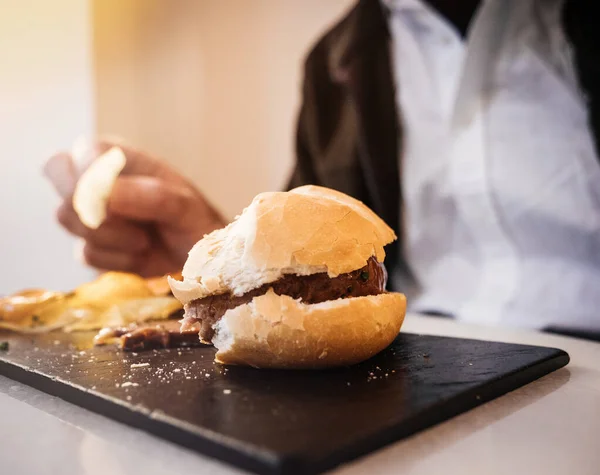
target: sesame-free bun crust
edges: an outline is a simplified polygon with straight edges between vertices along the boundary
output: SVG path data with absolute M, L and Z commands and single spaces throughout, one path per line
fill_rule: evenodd
M 314 369 L 352 365 L 366 360 L 388 347 L 398 334 L 404 319 L 406 308 L 405 295 L 397 293 L 387 293 L 371 296 L 341 299 L 308 305 L 284 295 L 278 295 L 270 291 L 265 294 L 255 298 L 249 303 L 227 311 L 220 321 L 215 325 L 216 332 L 213 343 L 217 349 L 216 361 L 224 364 L 245 365 L 261 368 L 300 369 Z
M 397 238 L 391 228 L 371 210 L 362 203 L 342 193 L 326 188 L 308 185 L 285 192 L 268 192 L 257 195 L 249 206 L 229 225 L 206 236 L 192 248 L 182 272 L 183 281 L 169 280 L 174 295 L 184 304 L 214 294 L 231 292 L 235 295 L 241 295 L 253 289 L 275 281 L 285 274 L 307 275 L 326 271 L 331 278 L 363 267 L 372 255 L 381 263 L 385 258 L 384 246 Z

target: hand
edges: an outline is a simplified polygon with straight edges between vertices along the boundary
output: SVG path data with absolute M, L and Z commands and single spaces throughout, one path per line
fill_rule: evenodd
M 82 224 L 72 206 L 72 194 L 75 182 L 85 167 L 77 163 L 69 153 L 61 153 L 52 157 L 45 166 L 45 173 L 64 199 L 57 212 L 57 220 L 70 233 L 81 238 L 83 242 L 83 258 L 87 264 L 100 270 L 113 270 L 137 273 L 144 277 L 152 277 L 180 271 L 192 246 L 206 234 L 225 225 L 226 221 L 192 184 L 163 162 L 132 148 L 119 144 L 103 141 L 94 144 L 88 151 L 89 162 L 115 145 L 119 145 L 127 157 L 126 165 L 114 185 L 107 207 L 107 218 L 98 229 L 92 230 Z

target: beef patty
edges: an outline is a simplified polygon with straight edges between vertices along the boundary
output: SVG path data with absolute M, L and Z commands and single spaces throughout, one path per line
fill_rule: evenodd
M 277 295 L 287 295 L 295 299 L 301 299 L 303 303 L 312 304 L 341 298 L 377 295 L 384 292 L 387 280 L 387 273 L 385 267 L 372 256 L 364 267 L 355 271 L 330 278 L 327 273 L 320 273 L 304 276 L 289 274 L 283 276 L 278 280 L 250 291 L 241 296 L 236 296 L 231 293 L 218 294 L 195 300 L 185 306 L 185 315 L 182 328 L 188 328 L 192 325 L 200 323 L 200 339 L 209 343 L 214 335 L 213 326 L 224 314 L 228 310 L 250 302 L 253 298 L 265 294 L 271 287 Z

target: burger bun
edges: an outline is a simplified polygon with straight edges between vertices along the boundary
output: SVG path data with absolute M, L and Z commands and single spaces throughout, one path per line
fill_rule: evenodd
M 306 304 L 285 295 L 277 295 L 271 290 L 265 294 L 257 297 L 247 304 L 228 310 L 214 328 L 216 332 L 212 342 L 217 349 L 216 361 L 223 364 L 243 365 L 261 368 L 294 369 L 319 369 L 351 365 L 364 361 L 374 356 L 389 346 L 399 333 L 406 312 L 406 297 L 399 293 L 384 293 L 370 296 L 340 299 L 314 304 Z

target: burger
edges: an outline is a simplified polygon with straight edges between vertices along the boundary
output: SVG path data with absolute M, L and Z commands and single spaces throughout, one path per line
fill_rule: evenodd
M 342 193 L 318 186 L 303 186 L 287 192 L 268 192 L 257 195 L 249 206 L 226 227 L 208 234 L 192 248 L 182 271 L 182 280 L 168 279 L 173 295 L 185 306 L 181 331 L 198 330 L 200 340 L 217 348 L 215 360 L 219 363 L 267 368 L 323 368 L 356 364 L 370 358 L 388 347 L 398 334 L 405 316 L 406 299 L 403 294 L 386 291 L 387 273 L 383 263 L 385 255 L 384 247 L 396 239 L 393 231 L 371 210 L 361 202 Z

